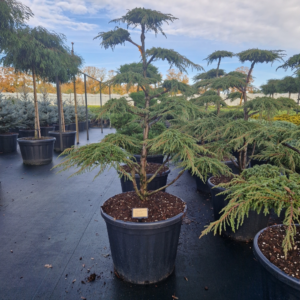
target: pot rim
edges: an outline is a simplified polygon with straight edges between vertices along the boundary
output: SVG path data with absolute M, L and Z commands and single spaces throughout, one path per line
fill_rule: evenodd
M 32 144 L 43 143 L 52 142 L 53 140 L 53 142 L 57 139 L 54 137 L 47 137 L 47 139 L 43 139 L 29 140 L 25 139 L 28 137 L 23 137 L 25 138 L 19 138 L 17 139 L 18 143 L 25 144 L 27 143 Z
M 259 231 L 255 236 L 253 242 L 253 251 L 255 256 L 263 267 L 270 273 L 277 278 L 277 279 L 293 288 L 294 288 L 300 291 L 300 280 L 288 275 L 283 271 L 268 260 L 261 251 L 258 245 L 258 239 L 261 233 L 270 227 L 276 227 L 284 225 L 282 224 L 277 224 L 279 225 L 275 225 L 269 226 Z M 296 226 L 300 226 L 299 224 L 295 224 Z
M 67 132 L 62 132 L 62 135 L 64 135 L 76 133 L 77 132 L 72 130 L 72 131 L 67 130 Z M 58 134 L 59 136 L 60 132 L 58 131 L 49 131 L 49 135 L 50 133 L 53 134 Z
M 184 211 L 177 215 L 169 219 L 155 222 L 142 223 L 136 222 L 129 222 L 131 221 L 126 222 L 121 220 L 117 220 L 112 217 L 104 212 L 101 205 L 100 209 L 100 212 L 105 221 L 118 227 L 120 227 L 130 229 L 157 229 L 177 223 L 179 219 L 183 219 L 181 218 L 186 214 L 187 208 L 187 204 L 181 198 L 174 195 L 172 195 L 180 199 L 185 205 Z M 109 197 L 103 204 L 107 201 L 113 197 Z M 125 193 L 121 193 L 119 194 L 123 194 Z M 124 192 L 127 193 L 129 192 Z
M 211 176 L 210 178 L 209 177 L 207 181 L 209 185 L 211 188 L 214 188 L 216 185 L 211 182 L 210 179 L 214 177 L 216 176 Z M 227 189 L 221 187 L 217 187 L 216 190 L 218 189 L 224 191 Z
M 10 133 L 0 133 L 1 138 L 2 137 L 6 137 L 20 135 L 17 133 L 12 132 Z

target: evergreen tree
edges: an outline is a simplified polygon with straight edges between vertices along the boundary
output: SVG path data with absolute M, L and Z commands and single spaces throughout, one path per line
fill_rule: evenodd
M 212 152 L 211 157 L 204 158 L 200 154 L 209 152 L 197 143 L 197 140 L 175 128 L 169 128 L 153 138 L 149 139 L 150 129 L 156 124 L 164 120 L 169 116 L 174 116 L 180 121 L 198 117 L 200 109 L 187 100 L 185 96 L 177 97 L 170 97 L 150 107 L 150 100 L 169 93 L 180 91 L 186 95 L 195 90 L 186 84 L 173 79 L 164 81 L 159 89 L 152 89 L 153 78 L 147 77 L 147 67 L 156 60 L 166 60 L 170 66 L 178 68 L 180 72 L 186 72 L 186 68 L 193 67 L 200 71 L 202 67 L 193 63 L 185 57 L 173 50 L 158 48 L 145 49 L 145 33 L 150 32 L 165 34 L 162 28 L 163 24 L 173 22 L 176 18 L 171 15 L 144 8 L 135 8 L 127 12 L 122 18 L 111 21 L 118 23 L 125 23 L 128 27 L 139 28 L 141 32 L 139 45 L 131 39 L 129 31 L 118 27 L 108 32 L 100 32 L 96 38 L 100 38 L 101 44 L 105 49 L 110 48 L 114 49 L 116 45 L 128 42 L 134 45 L 138 50 L 142 58 L 143 70 L 142 74 L 131 71 L 118 74 L 112 79 L 110 83 L 119 84 L 126 83 L 129 87 L 135 84 L 140 86 L 145 95 L 144 107 L 140 108 L 129 105 L 125 99 L 112 99 L 107 102 L 101 115 L 107 113 L 115 113 L 119 114 L 130 113 L 138 120 L 142 128 L 142 143 L 135 137 L 117 133 L 107 136 L 102 142 L 81 147 L 77 149 L 69 149 L 64 152 L 68 155 L 63 163 L 57 166 L 62 166 L 65 171 L 71 166 L 79 166 L 77 175 L 100 166 L 99 174 L 108 166 L 114 167 L 123 175 L 132 181 L 136 193 L 141 200 L 147 200 L 149 196 L 173 184 L 183 173 L 187 169 L 191 169 L 192 173 L 202 178 L 207 176 L 208 172 L 220 172 L 225 173 L 229 170 L 217 159 Z M 165 186 L 155 191 L 147 191 L 147 185 L 170 160 L 182 168 L 177 177 Z M 147 155 L 150 151 L 156 153 L 164 153 L 166 157 L 165 161 L 151 178 L 147 179 L 146 172 Z M 141 165 L 133 162 L 131 153 L 137 153 L 141 149 Z M 140 175 L 140 190 L 136 187 L 135 172 Z M 122 167 L 122 163 L 126 164 L 132 169 L 129 175 Z
M 275 79 L 269 79 L 267 82 L 267 84 L 261 86 L 261 88 L 262 92 L 266 95 L 271 95 L 269 96 L 274 97 L 274 93 L 277 93 L 278 91 L 278 82 L 281 80 Z
M 57 122 L 57 112 L 51 102 L 47 97 L 43 97 L 39 102 L 39 111 L 40 125 L 43 126 L 51 126 Z
M 288 93 L 290 99 L 291 93 L 297 93 L 298 91 L 298 86 L 297 81 L 294 77 L 290 76 L 286 76 L 281 80 L 279 80 L 277 84 L 278 90 L 281 93 Z
M 4 94 L 0 93 L 0 133 L 5 133 L 9 132 L 9 130 L 21 124 L 22 120 L 20 112 L 16 107 L 16 106 L 11 99 L 7 99 L 2 95 Z

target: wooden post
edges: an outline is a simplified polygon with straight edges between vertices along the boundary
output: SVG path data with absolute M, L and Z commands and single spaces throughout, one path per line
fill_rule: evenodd
M 102 109 L 102 97 L 101 84 L 101 80 L 100 82 L 100 106 Z M 103 133 L 103 120 L 101 117 L 101 133 Z
M 57 99 L 58 115 L 59 126 L 60 142 L 60 150 L 63 151 L 63 147 L 62 132 L 61 116 L 60 105 L 61 100 L 60 98 L 60 94 L 59 83 L 58 76 L 56 76 L 56 83 L 57 95 Z
M 87 96 L 86 81 L 86 74 L 84 74 L 84 80 L 85 96 L 86 112 L 86 124 L 87 136 L 87 140 L 89 140 L 89 135 L 88 120 L 88 113 L 87 100 Z

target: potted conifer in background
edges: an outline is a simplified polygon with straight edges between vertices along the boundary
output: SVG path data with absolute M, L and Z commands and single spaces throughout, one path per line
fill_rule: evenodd
M 41 129 L 41 136 L 49 136 L 49 132 L 54 130 L 55 129 L 53 125 L 53 124 L 57 122 L 57 112 L 54 107 L 51 103 L 47 96 L 47 94 L 44 94 L 42 99 L 40 99 L 39 104 L 39 114 Z
M 20 124 L 22 120 L 20 112 L 13 103 L 11 99 L 5 99 L 2 93 L 0 93 L 0 153 L 8 153 L 16 151 L 17 147 L 17 141 L 18 133 L 10 132 L 10 128 L 14 128 Z
M 229 173 L 228 168 L 217 159 L 214 154 L 197 144 L 197 140 L 179 130 L 170 128 L 152 139 L 148 139 L 150 127 L 168 115 L 176 112 L 177 117 L 184 119 L 189 118 L 188 110 L 193 110 L 195 115 L 199 109 L 183 97 L 168 97 L 167 101 L 157 104 L 156 108 L 149 106 L 150 100 L 155 98 L 155 93 L 151 97 L 150 90 L 156 90 L 151 84 L 152 80 L 147 77 L 147 67 L 153 60 L 164 59 L 184 72 L 187 67 L 201 68 L 173 50 L 159 48 L 145 49 L 145 34 L 151 31 L 165 35 L 162 29 L 164 23 L 173 22 L 176 18 L 171 15 L 148 9 L 138 8 L 128 11 L 126 15 L 114 21 L 123 22 L 129 26 L 138 26 L 141 30 L 141 46 L 132 41 L 128 30 L 117 28 L 111 31 L 101 33 L 96 37 L 101 39 L 101 45 L 105 48 L 113 48 L 117 45 L 128 42 L 136 46 L 142 57 L 143 69 L 143 75 L 130 71 L 122 74 L 118 74 L 111 80 L 116 84 L 126 83 L 139 84 L 145 95 L 144 108 L 139 108 L 113 98 L 102 112 L 119 113 L 129 112 L 139 117 L 143 128 L 143 138 L 142 142 L 128 135 L 117 134 L 111 135 L 101 142 L 80 147 L 76 149 L 67 149 L 62 153 L 67 155 L 62 163 L 56 167 L 62 167 L 61 171 L 66 170 L 73 166 L 79 167 L 75 175 L 100 167 L 99 174 L 109 166 L 115 168 L 120 174 L 133 182 L 134 191 L 120 194 L 109 199 L 101 206 L 101 213 L 106 222 L 115 270 L 120 277 L 129 282 L 140 284 L 147 284 L 157 282 L 166 278 L 173 272 L 182 218 L 187 208 L 186 204 L 177 197 L 161 191 L 177 181 L 186 169 L 190 169 L 200 177 L 204 176 L 213 169 L 217 172 Z M 176 178 L 162 187 L 153 191 L 148 190 L 147 186 L 166 166 L 171 161 L 177 164 L 180 170 Z M 149 150 L 165 154 L 165 160 L 162 165 L 158 164 L 152 175 L 147 174 L 147 155 Z M 158 91 L 157 96 L 171 92 L 188 90 L 188 86 L 175 80 L 166 80 Z M 132 218 L 132 208 L 148 208 L 148 218 L 139 220 Z M 141 148 L 141 163 L 135 162 L 131 153 L 125 149 Z M 136 173 L 140 178 L 140 187 L 137 186 Z M 212 154 L 207 158 L 198 154 Z M 196 169 L 195 164 L 201 165 L 201 169 Z
M 34 137 L 35 135 L 35 128 L 34 130 L 35 122 L 35 111 L 34 102 L 29 97 L 27 93 L 25 93 L 21 95 L 21 99 L 20 100 L 16 100 L 16 109 L 19 110 L 21 116 L 22 122 L 23 123 L 18 126 L 19 130 L 19 138 L 28 137 Z
M 59 52 L 63 40 L 61 36 L 55 33 L 51 33 L 41 27 L 32 28 L 24 27 L 17 30 L 18 42 L 12 42 L 7 49 L 5 55 L 1 60 L 4 66 L 13 66 L 17 70 L 32 74 L 33 84 L 35 115 L 35 120 L 34 124 L 35 130 L 35 136 L 31 137 L 19 138 L 18 141 L 22 155 L 24 164 L 36 165 L 47 164 L 52 161 L 55 138 L 51 137 L 41 137 L 36 82 L 36 76 L 39 76 L 40 78 L 45 80 L 52 75 L 57 74 L 60 63 L 57 52 Z

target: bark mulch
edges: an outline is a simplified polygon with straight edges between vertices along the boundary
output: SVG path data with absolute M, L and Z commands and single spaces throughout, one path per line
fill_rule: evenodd
M 211 183 L 214 183 L 212 184 L 217 185 L 221 183 L 228 183 L 234 178 L 231 176 L 229 177 L 222 175 L 218 176 L 217 177 L 215 176 L 210 179 Z

